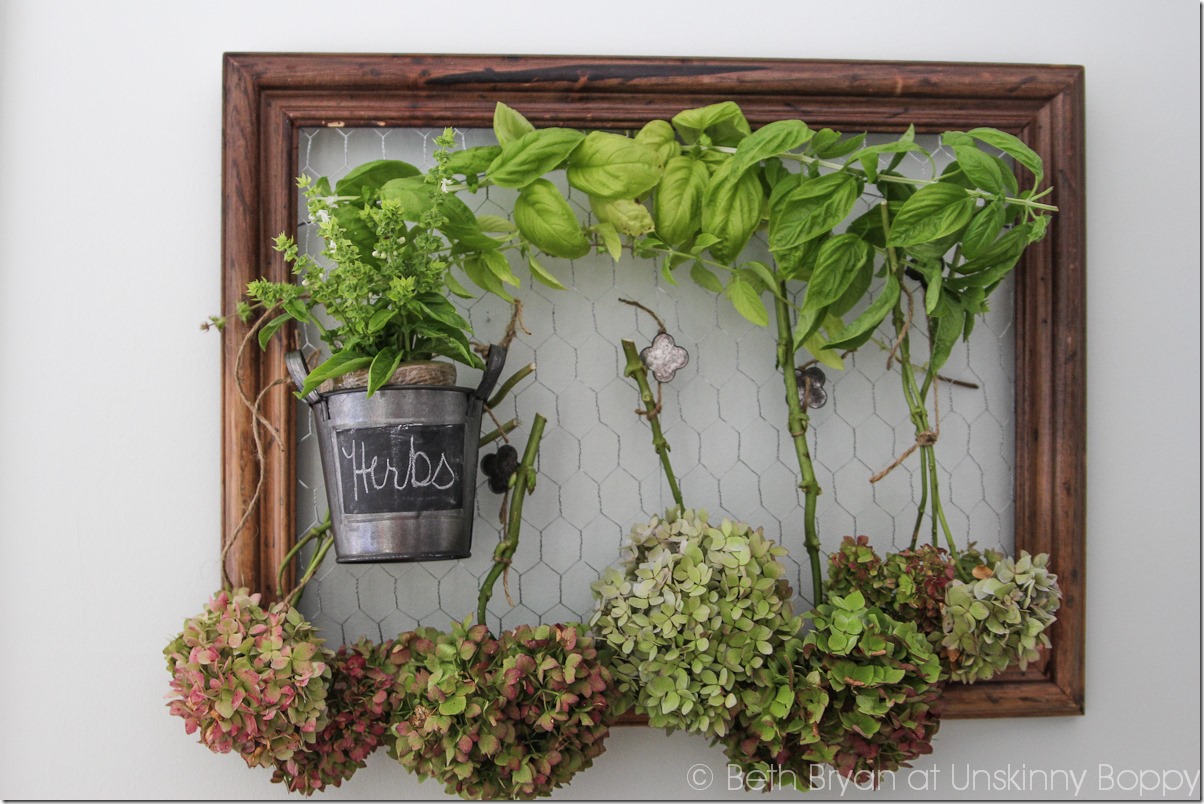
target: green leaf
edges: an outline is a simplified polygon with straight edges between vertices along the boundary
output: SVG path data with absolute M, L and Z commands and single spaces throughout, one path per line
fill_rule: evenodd
M 714 144 L 725 146 L 734 146 L 751 133 L 750 127 L 739 106 L 731 100 L 707 106 L 683 111 L 674 116 L 671 122 L 685 143 L 689 145 L 696 144 L 704 133 Z
M 440 227 L 450 240 L 468 249 L 485 251 L 498 248 L 503 244 L 504 240 L 491 237 L 483 233 L 475 215 L 465 202 L 456 196 L 448 194 L 442 197 L 441 204 L 446 221 Z
M 554 289 L 561 290 L 568 289 L 560 281 L 539 263 L 533 255 L 528 257 L 528 264 L 532 277 L 541 283 Z
M 866 174 L 869 181 L 873 182 L 877 181 L 879 156 L 883 154 L 894 154 L 899 155 L 909 152 L 918 152 L 927 153 L 924 148 L 914 142 L 915 131 L 913 126 L 909 126 L 906 132 L 897 140 L 863 148 L 857 151 L 851 155 L 849 161 L 855 160 L 859 162 Z
M 580 258 L 589 252 L 590 246 L 572 209 L 558 189 L 550 182 L 544 179 L 537 179 L 521 191 L 514 207 L 514 221 L 522 235 L 536 247 L 551 255 L 571 259 Z
M 837 370 L 844 370 L 844 363 L 838 351 L 828 348 L 825 344 L 822 336 L 817 332 L 811 335 L 802 345 L 812 356 L 822 364 Z
M 930 360 L 930 371 L 936 372 L 945 364 L 953 348 L 963 331 L 965 311 L 947 295 L 941 298 L 938 304 L 935 317 L 936 323 L 935 331 L 933 335 Z
M 827 311 L 831 316 L 842 317 L 858 303 L 867 292 L 873 280 L 874 265 L 873 254 L 870 250 L 866 258 L 856 270 L 853 278 L 840 297 L 828 306 Z
M 967 225 L 973 214 L 976 204 L 975 199 L 963 188 L 944 183 L 937 183 L 921 188 L 904 203 L 893 221 L 889 238 L 889 245 L 904 247 L 931 242 L 955 233 Z
M 593 196 L 604 198 L 636 198 L 656 186 L 660 178 L 660 173 L 656 151 L 651 148 L 625 136 L 601 131 L 592 131 L 569 156 L 566 176 L 569 184 Z
M 724 287 L 722 283 L 714 273 L 697 261 L 691 267 L 690 272 L 691 278 L 701 287 L 715 293 L 724 293 Z
M 742 171 L 767 158 L 790 152 L 809 141 L 815 134 L 803 121 L 787 119 L 770 122 L 739 142 L 733 160 L 736 171 Z
M 449 291 L 458 297 L 468 299 L 475 298 L 475 295 L 468 291 L 450 272 L 445 273 L 444 279 Z
M 370 365 L 367 392 L 367 396 L 371 397 L 379 388 L 386 384 L 400 364 L 402 355 L 395 346 L 387 346 L 377 354 Z
M 768 326 L 768 313 L 762 301 L 760 296 L 750 284 L 739 276 L 734 276 L 728 283 L 725 294 L 739 313 L 749 321 L 759 326 Z
M 864 312 L 845 327 L 839 338 L 828 342 L 826 348 L 838 350 L 850 350 L 858 348 L 870 339 L 877 328 L 894 308 L 900 298 L 901 290 L 899 283 L 893 274 L 888 274 L 885 287 Z
M 603 246 L 609 255 L 616 263 L 620 261 L 622 254 L 622 243 L 620 235 L 614 225 L 608 222 L 602 222 L 595 227 L 603 242 Z
M 676 140 L 676 134 L 671 124 L 663 120 L 653 120 L 646 124 L 635 136 L 636 141 L 653 149 L 657 153 L 658 164 L 662 166 L 681 152 L 680 144 Z
M 361 197 L 364 190 L 374 191 L 379 189 L 390 180 L 420 175 L 419 168 L 400 160 L 375 160 L 360 165 L 350 171 L 336 183 L 335 194 L 339 196 Z
M 281 328 L 290 321 L 294 320 L 293 316 L 287 312 L 281 312 L 262 327 L 258 334 L 258 342 L 261 349 L 266 349 L 268 343 L 273 335 Z
M 582 142 L 585 137 L 580 131 L 563 128 L 548 128 L 530 132 L 503 146 L 502 152 L 490 165 L 486 173 L 489 180 L 497 186 L 513 188 L 524 188 L 563 163 Z
M 520 286 L 520 281 L 513 273 L 506 257 L 500 251 L 486 251 L 481 254 L 482 260 L 491 273 L 501 281 L 515 287 Z
M 409 221 L 419 221 L 423 215 L 433 207 L 434 203 L 430 193 L 430 187 L 426 182 L 424 178 L 420 177 L 405 177 L 391 180 L 382 186 L 380 192 L 382 200 L 394 201 L 398 203 L 405 214 L 405 219 Z
M 1003 202 L 999 201 L 991 201 L 976 213 L 965 231 L 962 240 L 962 254 L 969 258 L 973 258 L 982 254 L 996 239 L 1003 228 L 1005 212 Z
M 986 248 L 980 251 L 971 259 L 956 267 L 957 272 L 963 274 L 973 274 L 997 267 L 1001 265 L 1014 266 L 1029 244 L 1032 230 L 1031 222 L 1014 227 L 1006 232 Z M 990 283 L 980 281 L 972 283 L 981 285 Z
M 449 155 L 446 165 L 448 169 L 452 174 L 468 176 L 476 176 L 485 172 L 495 159 L 501 154 L 502 148 L 498 146 L 478 146 L 453 152 Z
M 629 199 L 603 199 L 590 196 L 591 208 L 600 221 L 612 224 L 619 233 L 635 237 L 650 233 L 654 228 L 652 215 L 642 203 Z
M 1034 176 L 1034 185 L 1039 185 L 1043 178 L 1043 161 L 1040 156 L 1015 136 L 992 128 L 976 128 L 966 132 L 971 136 L 1004 152 L 1029 170 Z
M 993 193 L 1000 192 L 1003 187 L 1003 178 L 995 159 L 974 146 L 956 145 L 954 150 L 957 161 L 963 172 L 972 184 L 979 188 Z
M 451 327 L 462 330 L 469 330 L 469 324 L 446 298 L 436 293 L 423 293 L 415 298 L 415 302 L 427 317 Z
M 536 129 L 522 114 L 503 103 L 498 102 L 495 107 L 493 122 L 493 130 L 498 142 L 502 146 L 518 139 Z
M 776 206 L 770 208 L 769 243 L 771 251 L 782 251 L 792 249 L 831 230 L 851 212 L 861 192 L 856 178 L 844 173 L 832 173 L 815 179 L 805 180 L 795 189 L 782 196 Z
M 677 156 L 667 163 L 656 192 L 654 204 L 656 227 L 657 232 L 667 244 L 677 246 L 689 240 L 700 229 L 702 218 L 702 204 L 710 176 L 706 166 L 698 160 L 685 156 Z
M 836 159 L 855 152 L 863 145 L 866 135 L 861 133 L 844 140 L 840 140 L 841 134 L 830 129 L 820 129 L 811 145 L 811 150 L 817 157 L 825 159 Z
M 475 284 L 485 290 L 498 296 L 508 302 L 512 302 L 513 298 L 508 292 L 498 277 L 488 269 L 479 255 L 475 255 L 465 259 L 462 266 L 469 279 Z
M 746 279 L 750 273 L 756 280 L 755 284 L 762 285 L 764 290 L 771 292 L 776 296 L 783 297 L 777 278 L 772 270 L 764 262 L 753 260 L 740 265 L 741 272 L 746 272 Z
M 733 172 L 730 162 L 713 175 L 704 194 L 701 223 L 703 232 L 715 235 L 721 240 L 709 248 L 711 252 L 721 263 L 734 260 L 743 249 L 760 222 L 764 199 L 758 170 L 749 170 L 742 173 Z
M 819 311 L 841 298 L 846 289 L 857 279 L 863 263 L 869 254 L 869 247 L 855 235 L 846 233 L 830 238 L 820 249 L 811 279 L 808 283 L 804 302 L 801 308 L 805 311 Z
M 371 334 L 378 332 L 390 323 L 394 317 L 399 313 L 397 309 L 389 307 L 375 312 L 369 320 L 367 332 Z
M 373 358 L 352 351 L 341 351 L 335 353 L 328 359 L 312 370 L 306 378 L 302 388 L 296 395 L 300 398 L 305 397 L 316 389 L 323 381 L 357 370 L 365 368 L 371 365 Z

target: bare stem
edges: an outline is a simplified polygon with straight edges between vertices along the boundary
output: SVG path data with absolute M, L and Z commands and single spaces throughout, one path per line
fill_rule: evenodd
M 525 450 L 516 473 L 510 510 L 505 532 L 494 551 L 493 564 L 481 587 L 478 600 L 477 620 L 478 624 L 486 624 L 487 607 L 498 579 L 509 566 L 518 546 L 521 529 L 523 504 L 526 495 L 533 490 L 535 483 L 534 465 L 546 422 L 545 416 L 536 413 Z
M 637 412 L 648 420 L 652 433 L 654 447 L 660 457 L 663 470 L 676 506 L 681 509 L 685 507 L 677 479 L 673 471 L 669 456 L 670 447 L 664 436 L 659 420 L 659 405 L 653 395 L 647 377 L 647 370 L 637 352 L 634 342 L 624 339 L 621 343 L 627 362 L 623 373 L 634 380 L 639 388 L 641 400 L 645 409 Z

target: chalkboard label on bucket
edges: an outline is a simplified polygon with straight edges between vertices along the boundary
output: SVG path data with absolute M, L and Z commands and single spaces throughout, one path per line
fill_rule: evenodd
M 461 424 L 432 425 L 402 424 L 388 426 L 347 429 L 336 432 L 337 455 L 344 514 L 363 514 L 451 510 L 463 507 L 465 427 Z

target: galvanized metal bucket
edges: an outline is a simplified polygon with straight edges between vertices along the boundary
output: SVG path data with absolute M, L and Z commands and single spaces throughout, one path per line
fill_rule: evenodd
M 491 345 L 480 384 L 476 389 L 452 386 L 384 386 L 368 398 L 365 388 L 312 393 L 304 398 L 314 411 L 338 563 L 450 560 L 469 557 L 475 508 L 476 470 L 483 407 L 504 366 L 506 349 Z M 300 389 L 308 370 L 300 351 L 286 354 L 286 366 Z

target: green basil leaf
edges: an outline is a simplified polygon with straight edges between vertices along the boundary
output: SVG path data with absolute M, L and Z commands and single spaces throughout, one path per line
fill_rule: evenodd
M 997 200 L 990 202 L 977 212 L 966 229 L 962 239 L 962 254 L 969 258 L 977 257 L 995 242 L 1003 228 L 1005 212 L 1003 202 Z
M 819 332 L 812 334 L 801 346 L 814 357 L 820 363 L 836 370 L 844 370 L 844 362 L 840 355 L 839 351 L 828 348 Z
M 736 170 L 744 170 L 765 159 L 792 151 L 809 141 L 815 134 L 802 120 L 788 120 L 773 121 L 740 141 L 737 147 L 733 160 Z
M 657 153 L 658 165 L 662 167 L 681 153 L 681 148 L 676 139 L 676 134 L 671 124 L 663 120 L 653 120 L 644 126 L 635 136 L 636 141 L 651 148 Z
M 893 221 L 888 241 L 890 245 L 905 247 L 930 242 L 957 232 L 969 223 L 977 203 L 963 188 L 944 183 L 937 183 L 921 188 L 904 203 Z
M 1003 178 L 995 159 L 974 146 L 963 146 L 959 145 L 954 147 L 956 159 L 964 174 L 972 184 L 979 188 L 992 193 L 1000 192 L 1003 187 Z
M 825 159 L 837 159 L 853 153 L 863 146 L 866 136 L 863 132 L 843 140 L 840 133 L 828 131 L 835 135 L 834 139 L 820 148 L 813 147 L 812 149 L 816 156 Z
M 600 221 L 612 224 L 619 233 L 637 237 L 653 231 L 654 227 L 652 216 L 644 204 L 630 199 L 603 199 L 590 196 L 591 209 Z
M 397 309 L 390 307 L 375 312 L 372 316 L 369 321 L 367 330 L 369 334 L 374 334 L 385 328 L 393 319 L 398 313 Z
M 482 232 L 486 232 L 510 234 L 518 230 L 511 221 L 504 217 L 497 215 L 482 215 L 477 217 L 477 222 L 478 226 Z
M 616 263 L 620 261 L 622 254 L 622 244 L 620 236 L 614 225 L 608 222 L 600 222 L 595 228 L 602 239 L 604 248 L 608 254 Z
M 302 388 L 296 395 L 301 399 L 316 390 L 321 383 L 327 380 L 350 372 L 368 367 L 372 362 L 373 358 L 352 351 L 339 351 L 313 369 L 306 378 Z
M 709 249 L 718 261 L 725 262 L 734 260 L 743 249 L 760 222 L 764 200 L 759 170 L 751 169 L 742 173 L 734 172 L 730 163 L 712 176 L 704 194 L 701 223 L 703 232 L 718 236 L 721 240 Z
M 572 152 L 568 159 L 567 176 L 569 184 L 593 196 L 604 198 L 636 198 L 656 186 L 660 178 L 660 173 L 656 151 L 643 144 L 624 136 L 602 131 L 592 131 Z
M 672 117 L 672 124 L 686 144 L 691 145 L 697 143 L 701 135 L 706 134 L 714 144 L 725 146 L 733 146 L 751 133 L 750 127 L 739 106 L 735 102 L 728 101 L 683 111 Z
M 865 310 L 853 321 L 846 325 L 839 338 L 826 344 L 826 348 L 840 350 L 851 350 L 859 348 L 870 339 L 875 331 L 895 307 L 900 297 L 901 291 L 900 285 L 894 274 L 888 274 L 884 288 Z
M 468 176 L 475 176 L 485 172 L 495 159 L 501 154 L 502 150 L 501 146 L 477 146 L 450 153 L 447 163 L 448 169 L 454 174 Z
M 1043 161 L 1040 156 L 1015 136 L 992 128 L 977 128 L 970 130 L 967 134 L 1002 151 L 1029 170 L 1034 176 L 1034 185 L 1039 185 L 1043 178 Z
M 930 371 L 936 372 L 944 365 L 950 355 L 953 347 L 961 336 L 963 331 L 965 312 L 962 307 L 951 299 L 947 297 L 941 299 L 934 317 L 936 324 L 935 331 L 933 335 L 930 360 Z
M 709 172 L 703 163 L 690 157 L 679 156 L 670 160 L 666 165 L 655 195 L 654 206 L 657 232 L 665 242 L 673 246 L 678 246 L 690 239 L 700 229 L 702 218 L 702 205 L 709 179 Z
M 430 319 L 441 322 L 449 327 L 461 330 L 468 330 L 470 325 L 460 314 L 454 306 L 444 296 L 434 293 L 423 293 L 416 297 L 415 301 Z
M 841 317 L 853 308 L 864 296 L 868 290 L 873 280 L 874 266 L 873 253 L 871 249 L 861 264 L 855 271 L 853 278 L 840 297 L 828 306 L 827 311 L 831 316 Z
M 739 276 L 733 276 L 727 286 L 725 294 L 739 313 L 749 321 L 759 326 L 768 326 L 768 313 L 759 295 L 751 285 Z
M 532 277 L 541 283 L 554 289 L 561 290 L 568 289 L 553 275 L 533 256 L 528 256 L 528 264 Z
M 586 137 L 579 131 L 563 128 L 549 128 L 532 131 L 503 146 L 502 151 L 485 172 L 490 181 L 497 186 L 512 188 L 523 188 L 562 164 Z
M 381 200 L 396 201 L 405 214 L 405 220 L 416 222 L 420 220 L 424 214 L 432 208 L 434 203 L 430 193 L 430 187 L 423 176 L 397 178 L 386 182 L 380 189 Z
M 869 253 L 869 246 L 855 235 L 846 233 L 830 238 L 820 249 L 811 278 L 807 285 L 806 294 L 802 307 L 804 311 L 818 311 L 826 308 L 841 297 L 848 287 L 856 280 Z
M 909 152 L 917 152 L 928 153 L 923 148 L 914 142 L 914 126 L 909 126 L 906 132 L 897 140 L 863 148 L 858 150 L 851 155 L 849 161 L 855 160 L 859 162 L 866 173 L 868 180 L 872 182 L 877 181 L 878 171 L 878 157 L 883 154 L 889 154 L 902 155 Z
M 522 189 L 514 206 L 514 221 L 522 235 L 531 243 L 541 250 L 554 256 L 571 259 L 580 258 L 589 252 L 590 246 L 572 209 L 565 198 L 553 184 L 545 179 L 538 179 Z
M 519 139 L 525 135 L 535 131 L 535 127 L 520 113 L 503 103 L 498 102 L 495 107 L 493 122 L 493 130 L 498 142 L 502 146 Z
M 755 278 L 755 284 L 761 285 L 766 290 L 779 297 L 783 298 L 781 289 L 779 285 L 778 278 L 766 263 L 754 260 L 740 265 L 741 271 Z
M 287 312 L 281 312 L 265 324 L 258 333 L 258 342 L 261 349 L 266 349 L 268 343 L 273 335 L 281 328 L 290 321 L 294 319 L 292 315 Z
M 770 209 L 769 244 L 771 251 L 781 251 L 791 249 L 809 240 L 828 232 L 847 217 L 854 207 L 860 194 L 860 187 L 855 178 L 845 173 L 833 173 L 809 180 L 805 180 L 795 189 L 781 199 L 777 209 Z
M 502 282 L 515 287 L 520 285 L 519 279 L 513 274 L 506 256 L 499 251 L 494 250 L 482 252 L 481 257 L 486 268 Z
M 1032 230 L 1031 222 L 1013 227 L 985 248 L 980 250 L 973 257 L 957 267 L 956 271 L 961 274 L 973 274 L 1006 263 L 1015 264 L 1029 243 Z
M 390 180 L 421 175 L 419 169 L 408 163 L 398 160 L 375 160 L 360 165 L 350 171 L 335 184 L 335 195 L 361 198 L 365 190 L 374 191 L 379 189 Z
M 506 290 L 500 279 L 486 266 L 478 254 L 465 259 L 462 265 L 463 269 L 470 280 L 480 288 L 497 296 L 508 302 L 513 302 L 513 298 Z
M 724 287 L 722 283 L 714 273 L 700 263 L 696 261 L 691 267 L 690 271 L 691 277 L 698 286 L 715 293 L 724 293 Z
M 468 291 L 449 270 L 444 276 L 445 283 L 451 293 L 461 298 L 470 299 L 475 298 L 475 295 Z
M 441 207 L 446 220 L 440 228 L 453 241 L 468 249 L 484 251 L 498 248 L 506 241 L 491 237 L 482 232 L 476 216 L 463 200 L 453 194 L 447 194 L 441 198 Z
M 392 346 L 387 346 L 377 354 L 370 365 L 367 390 L 367 396 L 371 397 L 378 389 L 387 383 L 401 362 L 401 354 L 397 348 Z

